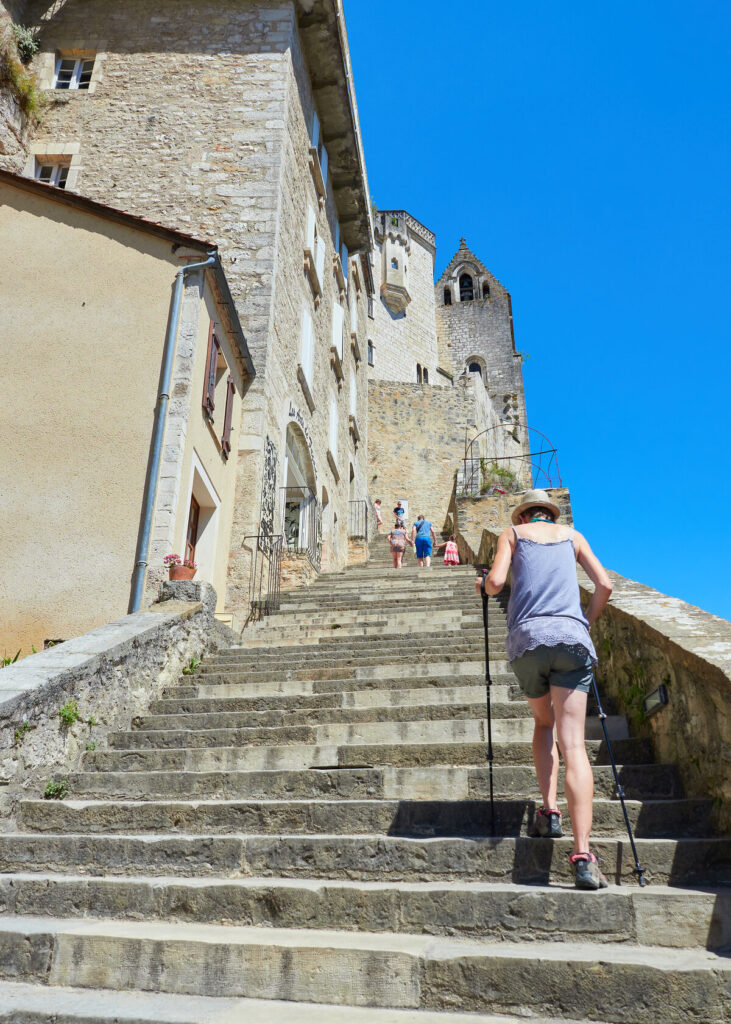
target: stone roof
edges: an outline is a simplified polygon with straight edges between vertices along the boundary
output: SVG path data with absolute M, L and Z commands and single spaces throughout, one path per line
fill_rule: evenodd
M 486 277 L 498 287 L 507 293 L 507 289 L 478 258 L 467 245 L 466 240 L 463 236 L 458 249 L 436 283 L 437 287 L 454 278 L 459 267 L 466 262 L 472 264 L 480 275 Z

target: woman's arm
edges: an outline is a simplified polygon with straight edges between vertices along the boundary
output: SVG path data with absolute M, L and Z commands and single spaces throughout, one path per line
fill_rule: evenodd
M 485 579 L 485 592 L 490 595 L 496 595 L 501 591 L 506 582 L 512 558 L 514 533 L 512 529 L 508 528 L 501 533 L 498 539 L 497 550 L 491 570 Z M 475 579 L 475 591 L 481 594 L 481 577 Z
M 597 619 L 608 602 L 612 592 L 613 586 L 606 571 L 592 550 L 586 539 L 583 535 L 575 533 L 574 538 L 574 544 L 577 549 L 577 560 L 594 584 L 595 589 L 585 613 L 590 626 Z

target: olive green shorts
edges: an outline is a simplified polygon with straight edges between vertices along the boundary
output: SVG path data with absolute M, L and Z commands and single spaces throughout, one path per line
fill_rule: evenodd
M 529 698 L 540 698 L 548 694 L 551 686 L 557 686 L 586 693 L 590 690 L 593 670 L 590 655 L 581 648 L 562 644 L 549 646 L 540 645 L 510 662 L 510 667 L 517 678 L 523 694 Z

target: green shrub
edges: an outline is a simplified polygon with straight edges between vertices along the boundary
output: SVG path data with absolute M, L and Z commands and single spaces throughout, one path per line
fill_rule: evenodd
M 95 741 L 89 741 L 86 745 L 86 751 L 90 752 L 96 750 L 99 744 Z
M 68 783 L 66 779 L 60 780 L 50 780 L 47 784 L 43 794 L 43 799 L 55 799 L 62 800 L 67 796 L 68 790 Z
M 14 664 L 19 658 L 21 651 L 17 650 L 15 657 L 11 657 L 6 655 L 0 660 L 0 668 L 6 667 L 6 666 Z
M 32 72 L 26 68 L 19 57 L 16 45 L 10 34 L 6 33 L 4 37 L 0 37 L 0 85 L 5 85 L 15 99 L 24 115 L 31 120 L 39 120 L 45 101 Z
M 66 727 L 70 727 L 72 725 L 79 719 L 80 715 L 77 703 L 75 699 L 71 699 L 58 711 L 58 715 Z
M 28 65 L 39 50 L 38 30 L 20 25 L 13 25 L 13 32 L 19 57 L 23 65 Z
M 189 675 L 194 674 L 201 664 L 201 659 L 197 657 L 192 657 L 187 666 L 183 668 L 182 673 L 184 675 Z
M 36 728 L 36 726 L 31 724 L 25 719 L 22 724 L 15 729 L 14 738 L 15 745 L 20 745 L 26 733 Z

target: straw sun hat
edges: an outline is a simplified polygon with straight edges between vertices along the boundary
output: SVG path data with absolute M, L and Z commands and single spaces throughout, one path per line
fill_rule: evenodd
M 557 521 L 561 514 L 560 508 L 550 499 L 546 491 L 539 489 L 526 491 L 524 499 L 512 512 L 511 516 L 511 520 L 514 525 L 520 525 L 520 515 L 531 507 L 541 506 L 550 509 L 554 514 Z

